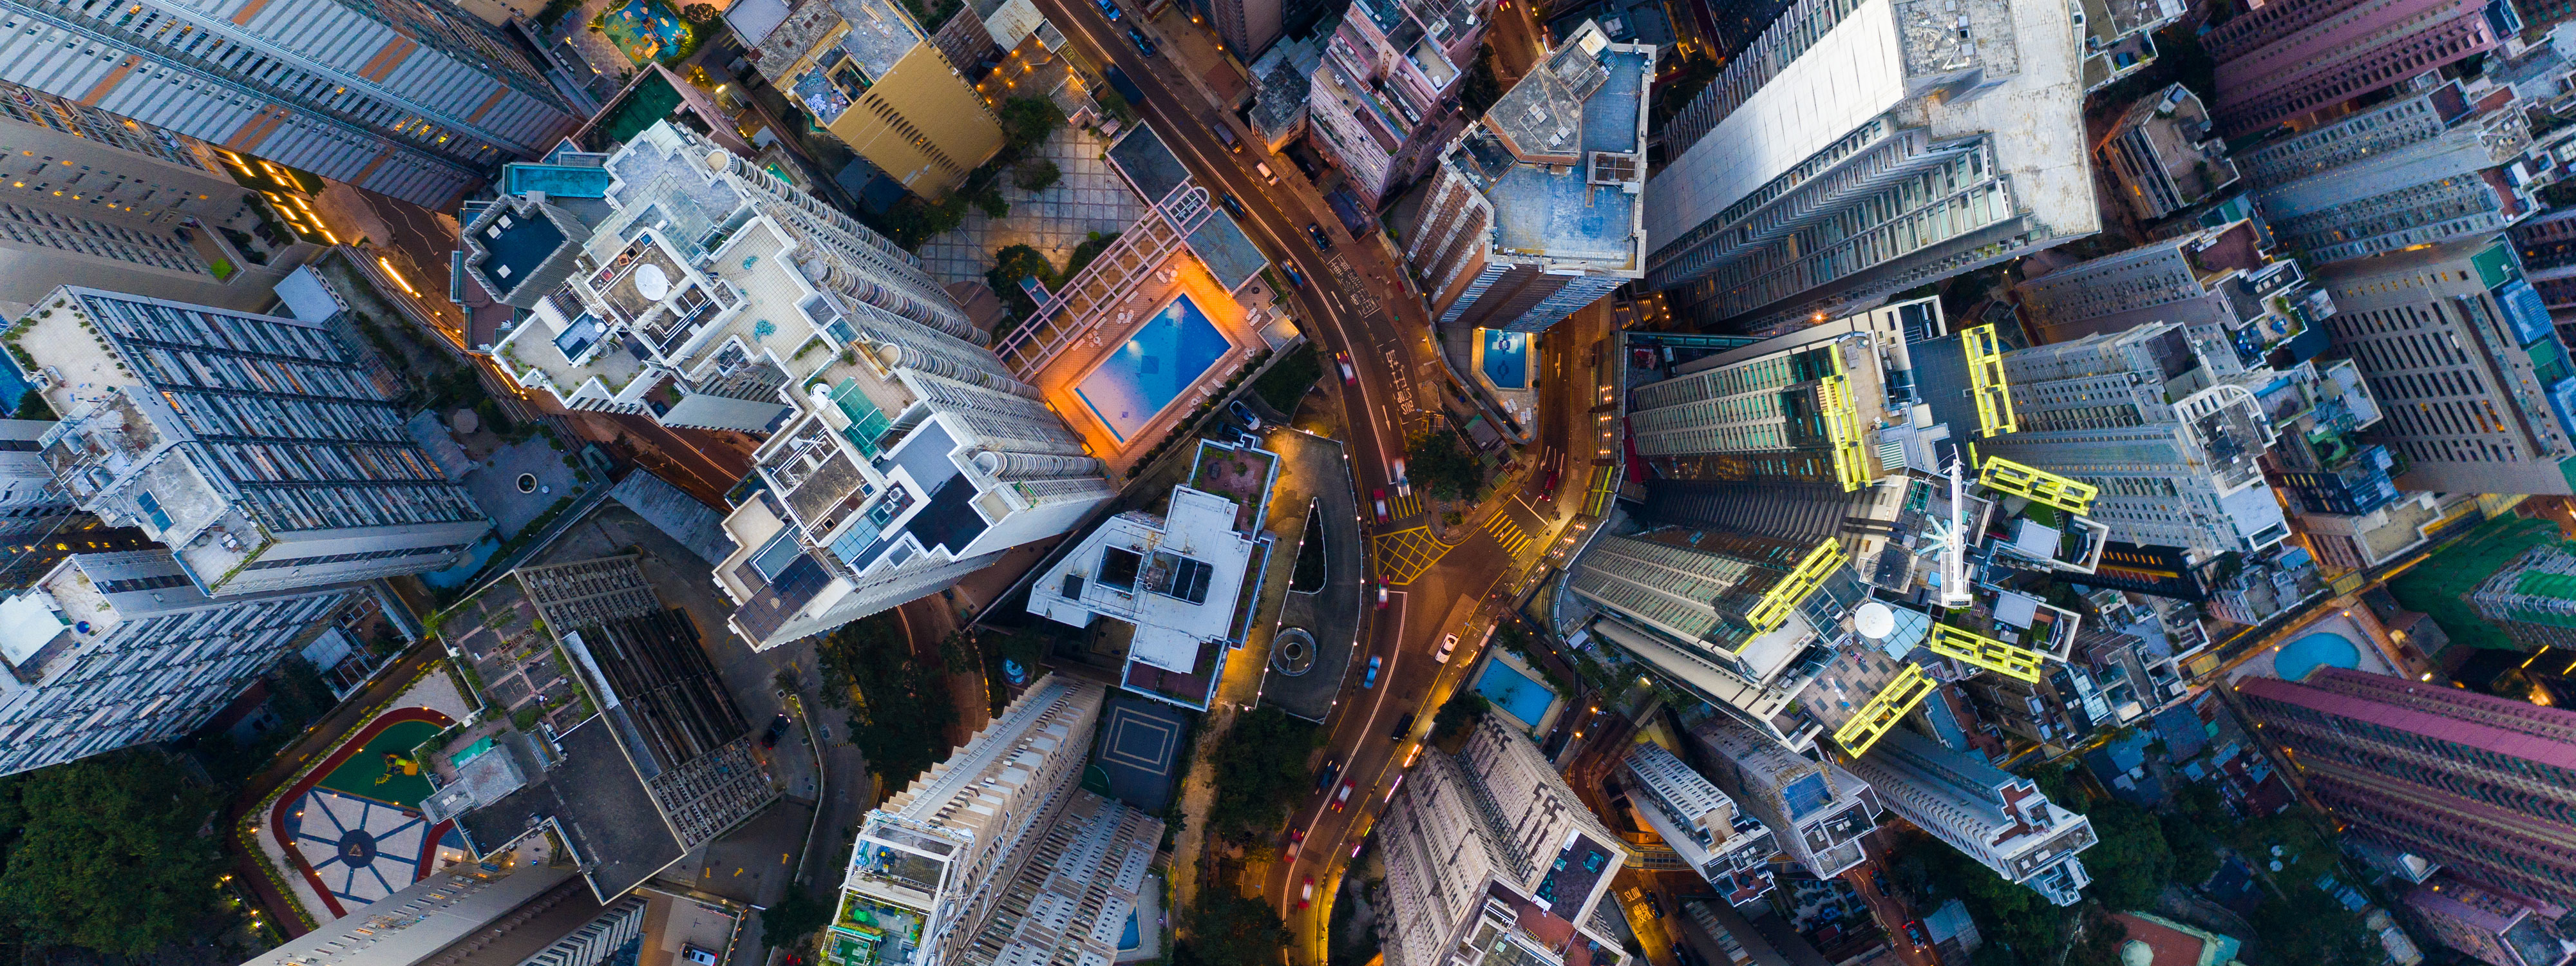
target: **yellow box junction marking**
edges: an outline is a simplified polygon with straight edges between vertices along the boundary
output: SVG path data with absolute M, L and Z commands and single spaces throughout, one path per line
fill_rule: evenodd
M 1946 625 L 1935 624 L 1925 644 L 1933 652 L 2033 684 L 2040 680 L 2040 664 L 2045 655 Z
M 2009 395 L 2008 385 L 2001 359 L 2001 345 L 1993 323 L 1963 330 L 1961 339 L 1972 385 L 1972 393 L 1978 410 L 1981 434 L 1993 436 L 2017 431 L 2017 422 Z
M 1378 571 L 1383 582 L 1392 585 L 1408 584 L 1433 565 L 1453 547 L 1431 536 L 1428 526 L 1377 535 L 1373 540 Z
M 1768 590 L 1745 617 L 1757 635 L 1779 628 L 1794 607 L 1805 600 L 1815 589 L 1822 579 L 1845 560 L 1839 541 L 1828 537 L 1811 551 L 1794 570 Z
M 1853 717 L 1836 730 L 1833 740 L 1849 754 L 1856 757 L 1862 754 L 1933 692 L 1936 682 L 1924 675 L 1919 666 L 1909 664 L 1904 666 L 1895 679 L 1867 702 Z
M 2098 487 L 1998 457 L 1986 457 L 1982 464 L 1979 482 L 1989 488 L 2024 497 L 2079 515 L 2088 514 L 2093 501 L 2100 495 Z

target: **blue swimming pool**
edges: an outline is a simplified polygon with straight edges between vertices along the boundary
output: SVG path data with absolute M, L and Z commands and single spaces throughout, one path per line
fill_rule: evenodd
M 1498 708 L 1527 725 L 1535 727 L 1555 698 L 1554 693 L 1541 684 L 1497 659 L 1490 663 L 1476 686 L 1476 692 L 1486 698 Z
M 1220 359 L 1231 345 L 1186 294 L 1175 298 L 1076 385 L 1075 393 L 1091 411 L 1105 423 L 1119 442 L 1126 443 Z
M 2340 633 L 2327 631 L 2309 634 L 2285 645 L 2274 655 L 2273 664 L 2276 676 L 2286 681 L 2300 681 L 2319 666 L 2331 666 L 2355 670 L 2359 664 L 2359 653 L 2356 643 Z
M 1483 330 L 1482 368 L 1487 379 L 1500 389 L 1515 390 L 1527 388 L 1527 357 L 1530 337 L 1525 333 L 1496 330 Z

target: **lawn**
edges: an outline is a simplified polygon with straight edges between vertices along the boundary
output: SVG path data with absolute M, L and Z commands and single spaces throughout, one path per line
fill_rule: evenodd
M 403 774 L 398 768 L 389 776 L 387 754 L 408 755 L 413 749 L 439 732 L 440 726 L 424 721 L 404 721 L 390 725 L 367 742 L 365 746 L 318 783 L 320 787 L 413 809 L 434 791 L 427 777 L 419 773 Z

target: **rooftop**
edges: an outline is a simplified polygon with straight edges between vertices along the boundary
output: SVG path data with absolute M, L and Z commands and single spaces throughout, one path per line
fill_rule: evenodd
M 1483 190 L 1494 211 L 1494 245 L 1500 252 L 1612 272 L 1642 272 L 1644 211 L 1639 203 L 1643 185 L 1644 91 L 1653 72 L 1653 54 L 1642 46 L 1611 44 L 1596 24 L 1587 23 L 1538 69 L 1521 80 L 1451 149 L 1445 161 Z

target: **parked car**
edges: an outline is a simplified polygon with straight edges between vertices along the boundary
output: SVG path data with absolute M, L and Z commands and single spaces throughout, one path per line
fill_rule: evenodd
M 1318 776 L 1315 788 L 1316 793 L 1321 793 L 1331 787 L 1334 778 L 1338 776 L 1340 765 L 1337 760 L 1328 759 Z
M 1390 740 L 1400 742 L 1408 736 L 1415 722 L 1417 716 L 1413 713 L 1409 712 L 1401 716 L 1390 736 Z
M 1329 236 L 1321 227 L 1319 223 L 1310 223 L 1307 229 L 1310 239 L 1320 251 L 1328 253 L 1335 249 Z
M 1363 689 L 1373 689 L 1381 667 L 1381 658 L 1377 656 L 1371 656 L 1368 662 L 1363 683 Z
M 1279 178 L 1265 162 L 1260 162 L 1255 164 L 1257 173 L 1264 179 L 1267 184 L 1276 186 Z
M 1304 880 L 1297 906 L 1301 910 L 1308 907 L 1314 895 L 1315 889 L 1314 879 L 1308 875 Z
M 1445 664 L 1451 657 L 1458 644 L 1458 637 L 1454 634 L 1446 634 L 1443 638 L 1439 648 L 1434 655 L 1436 663 Z
M 1300 850 L 1305 834 L 1304 828 L 1292 826 L 1289 830 L 1289 840 L 1285 853 L 1286 858 L 1293 861 Z
M 1653 891 L 1647 891 L 1643 893 L 1643 901 L 1654 917 L 1661 920 L 1665 914 L 1658 897 Z
M 1391 517 L 1385 491 L 1381 489 L 1373 489 L 1371 494 L 1377 521 L 1382 524 L 1391 522 Z
M 1870 880 L 1875 890 L 1882 896 L 1892 896 L 1888 886 L 1881 871 L 1872 871 Z
M 1262 421 L 1244 401 L 1239 399 L 1231 401 L 1228 405 L 1228 412 L 1234 415 L 1247 425 L 1249 429 L 1257 431 L 1263 425 Z
M 779 713 L 765 728 L 761 737 L 761 743 L 764 748 L 774 748 L 790 728 L 790 720 L 787 714 Z
M 1219 204 L 1230 214 L 1239 220 L 1247 217 L 1245 208 L 1238 198 L 1229 192 L 1220 192 L 1218 196 Z
M 1212 129 L 1220 141 L 1230 152 L 1239 153 L 1243 150 L 1239 137 L 1233 133 L 1230 126 L 1223 120 L 1222 115 L 1211 119 L 1210 123 Z
M 1335 357 L 1345 384 L 1355 384 L 1357 380 L 1355 368 L 1348 352 L 1344 350 L 1335 352 Z M 1290 274 L 1294 275 L 1293 268 Z
M 1342 784 L 1340 789 L 1329 803 L 1329 808 L 1336 812 L 1343 810 L 1355 789 L 1356 782 L 1355 778 L 1345 780 Z
M 1130 26 L 1127 31 L 1128 36 L 1143 56 L 1152 57 L 1156 55 L 1157 48 L 1138 27 Z
M 1121 20 L 1123 15 L 1120 9 L 1113 0 L 1096 0 L 1097 4 L 1108 19 L 1113 22 Z
M 1910 940 L 1917 946 L 1931 946 L 1932 942 L 1922 923 L 1918 920 L 1906 922 L 1905 931 Z

